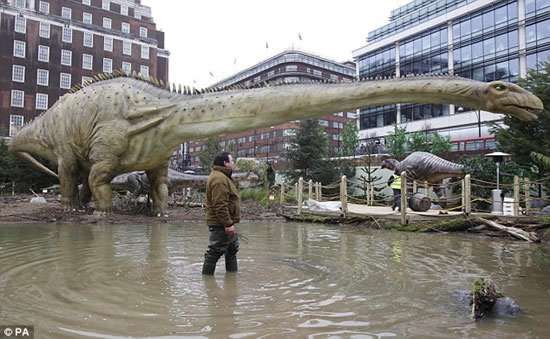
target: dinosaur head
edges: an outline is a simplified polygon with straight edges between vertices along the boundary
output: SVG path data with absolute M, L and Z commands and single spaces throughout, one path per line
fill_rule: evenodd
M 390 158 L 388 159 L 383 160 L 381 167 L 383 169 L 388 169 L 392 171 L 396 171 L 399 165 L 399 161 L 395 159 Z
M 504 113 L 526 121 L 536 120 L 544 108 L 541 100 L 533 94 L 517 85 L 511 83 L 500 81 L 495 81 L 483 84 L 480 97 L 485 106 L 488 111 Z

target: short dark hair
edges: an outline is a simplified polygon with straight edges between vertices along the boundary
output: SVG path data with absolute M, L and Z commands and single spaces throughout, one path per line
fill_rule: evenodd
M 213 165 L 218 166 L 224 166 L 225 164 L 225 162 L 229 162 L 230 161 L 229 158 L 230 153 L 228 152 L 223 152 L 219 154 L 214 158 Z

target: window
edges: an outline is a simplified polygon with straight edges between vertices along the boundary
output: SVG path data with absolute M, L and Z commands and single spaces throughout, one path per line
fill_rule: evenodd
M 40 1 L 39 4 L 39 12 L 45 14 L 49 14 L 50 10 L 50 5 L 49 3 L 44 1 Z
M 123 72 L 125 72 L 127 74 L 131 74 L 131 63 L 127 62 L 122 62 L 122 68 Z
M 50 47 L 48 46 L 39 45 L 38 48 L 38 61 L 45 62 L 49 62 Z
M 125 5 L 121 5 L 121 14 L 127 16 L 129 11 L 129 10 L 128 6 Z
M 66 7 L 62 7 L 61 16 L 66 19 L 72 19 L 72 12 L 71 8 Z
M 82 67 L 83 69 L 92 70 L 93 68 L 93 56 L 88 54 L 83 54 L 82 59 Z
M 26 42 L 17 40 L 14 40 L 14 49 L 13 56 L 23 58 L 25 58 L 26 53 Z
M 108 0 L 102 0 L 102 9 L 106 10 L 110 10 L 110 1 Z
M 23 17 L 18 15 L 18 16 L 15 17 L 15 28 L 14 26 L 15 32 L 26 34 L 26 18 Z
M 92 48 L 93 46 L 93 33 L 91 32 L 83 32 L 84 35 L 83 40 L 83 44 L 85 47 L 89 47 Z
M 64 48 L 61 52 L 61 65 L 70 66 L 72 65 L 72 51 L 70 50 L 64 50 Z
M 112 27 L 112 20 L 109 18 L 105 18 L 104 16 L 103 21 L 103 27 L 107 29 L 111 29 Z
M 112 59 L 107 58 L 103 58 L 103 72 L 106 73 L 112 73 Z
M 286 68 L 286 72 L 293 72 L 298 71 L 298 66 L 296 65 L 287 65 Z
M 105 35 L 104 40 L 104 51 L 107 51 L 112 52 L 113 50 L 113 38 L 111 37 L 106 37 Z
M 26 0 L 15 0 L 15 6 L 19 8 L 26 8 Z
M 17 65 L 13 65 L 12 68 L 12 81 L 17 82 L 24 83 L 25 79 L 25 66 Z
M 144 65 L 141 65 L 140 68 L 140 74 L 144 76 L 149 76 L 149 67 Z
M 36 100 L 35 104 L 36 106 L 36 110 L 47 110 L 48 108 L 48 94 L 38 93 L 36 95 Z
M 40 22 L 39 29 L 39 36 L 42 38 L 50 39 L 50 23 Z
M 91 6 L 91 0 L 82 0 L 82 4 L 84 5 Z
M 318 121 L 320 126 L 328 127 L 329 125 L 328 121 L 326 120 L 320 120 Z
M 91 83 L 93 80 L 93 78 L 91 77 L 83 76 L 82 79 L 81 84 L 84 85 Z
M 50 85 L 49 84 L 49 71 L 44 69 L 38 69 L 37 72 L 37 85 L 46 86 Z
M 23 126 L 24 124 L 24 116 L 20 115 L 10 115 L 10 121 L 9 136 L 12 137 L 16 135 Z
M 70 73 L 60 73 L 60 88 L 65 89 L 71 89 L 72 77 Z
M 126 55 L 131 55 L 132 53 L 132 43 L 129 41 L 125 41 L 124 39 L 123 44 L 123 54 Z
M 140 27 L 140 37 L 145 38 L 149 37 L 148 36 L 148 32 L 147 28 L 143 27 Z
M 90 13 L 84 12 L 83 15 L 83 23 L 90 24 L 94 23 L 93 22 L 93 15 Z
M 62 41 L 66 43 L 72 43 L 72 29 L 68 27 L 64 26 L 62 30 Z
M 18 90 L 12 90 L 11 93 L 11 107 L 16 107 L 23 108 L 24 106 L 24 91 Z
M 125 22 L 121 23 L 121 31 L 124 33 L 129 34 L 130 32 L 130 24 Z
M 141 46 L 141 58 L 144 59 L 148 60 L 149 58 L 149 47 L 147 46 Z

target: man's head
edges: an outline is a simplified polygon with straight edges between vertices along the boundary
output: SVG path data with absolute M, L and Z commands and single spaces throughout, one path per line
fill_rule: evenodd
M 229 152 L 222 152 L 216 156 L 212 165 L 224 167 L 233 170 L 234 168 L 234 164 L 232 156 Z

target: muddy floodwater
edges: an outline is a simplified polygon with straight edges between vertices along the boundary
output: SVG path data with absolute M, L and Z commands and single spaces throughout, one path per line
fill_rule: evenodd
M 0 325 L 19 324 L 34 325 L 37 338 L 404 338 L 550 338 L 550 248 L 526 243 L 464 235 L 414 234 L 315 224 L 276 223 L 262 224 L 244 223 L 239 228 L 249 241 L 241 240 L 238 274 L 226 274 L 222 257 L 213 278 L 202 278 L 201 269 L 208 233 L 205 225 L 198 223 L 181 225 L 122 226 L 118 225 L 16 225 L 0 227 Z M 454 292 L 468 288 L 474 278 L 489 275 L 506 295 L 516 300 L 523 310 L 521 316 L 492 318 L 477 322 L 469 320 L 468 308 L 455 297 Z

